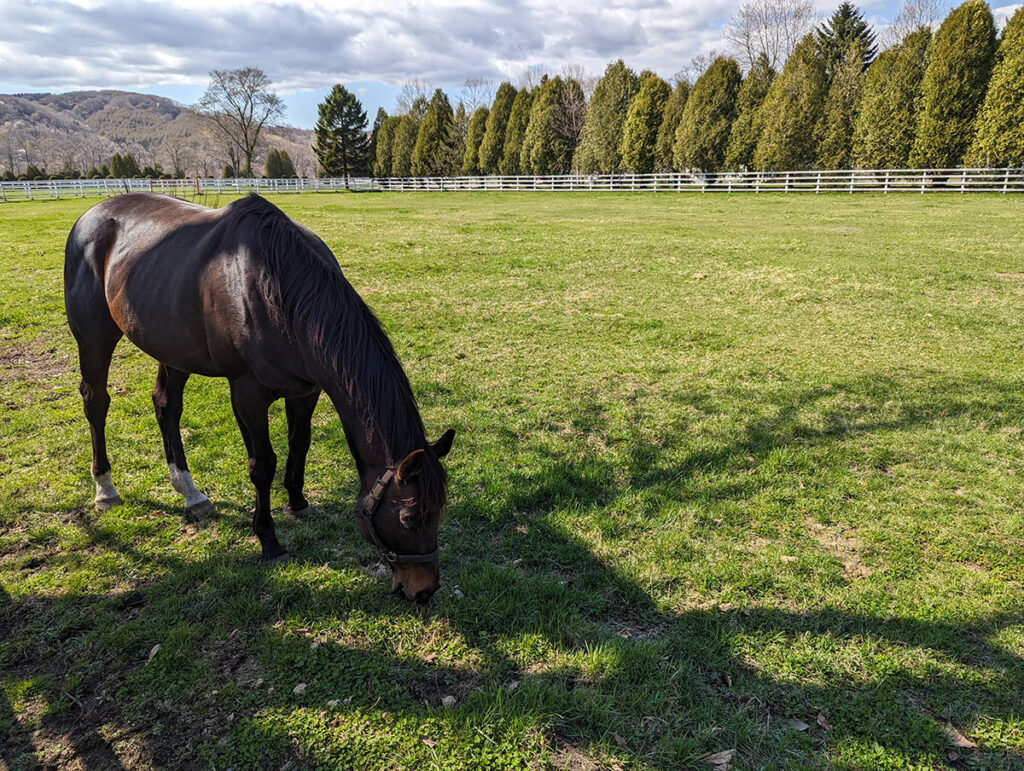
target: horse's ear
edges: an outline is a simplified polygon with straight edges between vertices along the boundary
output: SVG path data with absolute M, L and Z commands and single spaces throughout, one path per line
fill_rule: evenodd
M 399 463 L 396 473 L 396 478 L 398 482 L 405 482 L 421 473 L 425 451 L 422 449 L 417 449 L 409 454 Z
M 451 448 L 455 434 L 455 429 L 449 429 L 431 446 L 437 458 L 443 458 L 448 454 Z

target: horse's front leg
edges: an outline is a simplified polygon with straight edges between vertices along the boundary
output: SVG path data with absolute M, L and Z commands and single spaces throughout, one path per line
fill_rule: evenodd
M 187 518 L 198 521 L 213 511 L 213 506 L 209 498 L 195 486 L 188 467 L 180 433 L 183 391 L 190 373 L 168 367 L 160 363 L 157 380 L 152 394 L 156 418 L 161 431 L 172 487 L 185 497 Z
M 273 400 L 271 393 L 246 375 L 231 381 L 231 401 L 233 410 L 248 451 L 250 479 L 256 490 L 256 500 L 253 516 L 253 531 L 260 540 L 263 562 L 288 560 L 288 553 L 277 540 L 270 508 L 270 490 L 276 467 L 276 458 L 271 445 L 268 422 L 268 409 Z
M 305 466 L 311 439 L 311 419 L 320 395 L 318 388 L 313 394 L 303 397 L 285 399 L 285 406 L 288 425 L 288 454 L 285 467 L 284 484 L 290 498 L 283 511 L 300 519 L 312 515 L 312 510 L 303 494 Z

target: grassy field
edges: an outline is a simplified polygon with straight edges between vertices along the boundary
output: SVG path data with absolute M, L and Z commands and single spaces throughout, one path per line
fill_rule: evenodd
M 1015 197 L 447 194 L 282 196 L 274 202 L 325 237 L 354 285 L 380 315 L 406 367 L 431 437 L 454 425 L 450 504 L 442 530 L 442 589 L 425 609 L 398 600 L 351 519 L 356 477 L 337 418 L 323 399 L 316 415 L 307 486 L 319 515 L 303 523 L 277 518 L 291 563 L 263 567 L 247 520 L 252 495 L 225 382 L 194 377 L 187 388 L 183 432 L 194 476 L 218 509 L 207 523 L 189 524 L 168 481 L 150 397 L 156 364 L 123 341 L 115 355 L 108 440 L 122 506 L 101 514 L 92 510 L 88 432 L 77 391 L 77 362 L 63 316 L 61 272 L 66 231 L 91 201 L 0 205 L 0 476 L 0 768 L 54 767 L 719 769 L 798 768 L 1024 768 L 1024 199 Z M 283 467 L 285 416 L 277 404 L 271 422 Z

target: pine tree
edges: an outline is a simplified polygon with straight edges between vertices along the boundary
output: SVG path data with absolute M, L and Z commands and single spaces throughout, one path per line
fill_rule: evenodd
M 844 1 L 828 20 L 816 32 L 818 52 L 825 66 L 826 80 L 830 85 L 845 60 L 850 46 L 856 41 L 861 41 L 861 68 L 865 71 L 874 58 L 877 50 L 874 44 L 876 36 L 858 8 L 850 2 Z
M 762 129 L 754 155 L 754 167 L 760 170 L 794 170 L 812 168 L 817 160 L 816 129 L 822 115 L 827 88 L 823 63 L 817 52 L 814 36 L 808 34 L 798 44 L 770 88 L 761 108 Z
M 268 152 L 265 164 L 265 168 L 264 177 L 271 179 L 284 179 L 297 177 L 292 160 L 285 150 L 272 149 Z
M 466 147 L 461 170 L 462 175 L 473 176 L 481 174 L 480 161 L 480 149 L 486 128 L 489 112 L 488 107 L 479 107 L 472 115 L 470 119 L 466 142 Z
M 514 175 L 524 173 L 520 163 L 522 146 L 528 127 L 534 94 L 528 89 L 524 87 L 518 91 L 514 100 L 507 127 L 499 170 L 502 175 Z
M 389 117 L 383 107 L 379 107 L 374 121 L 372 126 L 367 149 L 367 172 L 372 174 L 376 159 L 377 138 L 384 121 Z
M 995 48 L 995 28 L 991 12 L 985 0 L 968 0 L 950 13 L 938 30 L 932 42 L 921 91 L 921 106 L 915 142 L 909 162 L 914 168 L 946 168 L 958 166 L 973 137 L 974 120 L 983 100 L 993 64 Z
M 767 55 L 762 52 L 755 60 L 750 70 L 741 85 L 737 98 L 737 115 L 731 130 L 725 158 L 725 168 L 730 169 L 750 169 L 753 165 L 754 152 L 762 129 L 763 115 L 760 110 L 762 104 L 776 75 L 769 62 Z
M 861 168 L 878 169 L 900 169 L 907 168 L 916 133 L 922 82 L 926 66 L 931 33 L 927 27 L 920 27 L 907 35 L 897 47 L 882 52 L 869 68 L 864 79 L 860 110 L 856 121 L 853 138 L 853 153 L 855 164 Z
M 645 71 L 640 74 L 638 92 L 630 104 L 624 125 L 620 151 L 623 169 L 637 173 L 646 174 L 654 171 L 656 143 L 659 129 L 662 123 L 665 107 L 671 93 L 669 85 L 652 71 Z
M 556 76 L 548 79 L 541 85 L 531 107 L 529 122 L 521 150 L 520 165 L 524 173 L 539 175 L 567 174 L 572 160 L 572 149 L 571 138 L 566 135 L 563 128 L 566 122 L 564 98 L 565 85 L 561 77 Z
M 451 137 L 454 124 L 454 114 L 448 98 L 441 89 L 436 89 L 431 99 L 425 116 L 420 124 L 413 152 L 411 167 L 412 175 L 421 177 L 440 176 L 444 174 L 445 158 L 450 148 Z
M 110 167 L 110 176 L 120 179 L 124 177 L 124 166 L 121 154 L 115 152 L 111 158 L 109 165 Z
M 429 102 L 423 97 L 417 97 L 414 101 L 409 112 L 402 116 L 396 125 L 391 154 L 392 158 L 392 167 L 390 176 L 401 177 L 408 177 L 412 175 L 412 157 L 418 136 L 419 126 L 426 113 Z
M 723 167 L 732 124 L 736 116 L 738 94 L 742 78 L 738 63 L 733 59 L 719 56 L 696 82 L 688 97 L 676 134 L 674 150 L 674 164 L 677 169 L 693 168 L 711 172 L 717 171 Z
M 471 117 L 467 113 L 465 104 L 461 100 L 456 107 L 443 162 L 443 175 L 448 176 L 459 175 L 466 155 L 468 134 Z
M 373 167 L 373 175 L 379 178 L 391 176 L 392 170 L 392 151 L 396 128 L 401 119 L 397 116 L 389 116 L 381 124 L 377 137 L 375 161 Z
M 630 102 L 637 91 L 637 75 L 619 59 L 608 66 L 593 92 L 586 113 L 586 118 L 572 164 L 576 171 L 583 174 L 602 173 L 615 173 L 621 169 L 621 147 L 623 126 Z
M 678 80 L 665 106 L 662 121 L 657 134 L 655 149 L 654 167 L 656 171 L 670 171 L 675 169 L 674 162 L 674 151 L 676 131 L 680 122 L 690 90 L 690 83 L 685 80 Z
M 819 126 L 819 144 L 818 155 L 819 167 L 827 169 L 850 169 L 853 164 L 852 144 L 854 128 L 859 108 L 864 79 L 863 58 L 864 41 L 860 39 L 853 39 L 843 60 L 838 66 L 826 97 L 822 122 Z
M 336 84 L 318 108 L 318 120 L 314 128 L 315 140 L 313 150 L 323 175 L 330 177 L 339 177 L 365 173 L 367 169 L 367 117 L 357 97 L 340 84 Z
M 965 164 L 978 167 L 1024 167 L 1024 6 L 1012 16 L 1004 30 L 985 100 L 977 117 L 977 131 Z
M 508 124 L 517 91 L 509 82 L 503 82 L 498 88 L 494 101 L 488 114 L 484 133 L 479 150 L 479 165 L 480 173 L 488 175 L 498 173 L 503 154 L 504 144 Z

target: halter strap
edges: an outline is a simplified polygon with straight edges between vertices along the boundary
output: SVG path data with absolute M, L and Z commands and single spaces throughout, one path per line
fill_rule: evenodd
M 433 562 L 438 558 L 439 552 L 438 547 L 429 553 L 421 554 L 399 554 L 387 547 L 381 540 L 374 525 L 373 516 L 379 507 L 385 493 L 395 475 L 395 469 L 388 468 L 378 477 L 370 491 L 360 504 L 356 508 L 356 517 L 365 519 L 367 524 L 367 531 L 373 544 L 378 548 L 384 560 L 391 564 L 400 563 L 420 563 Z

